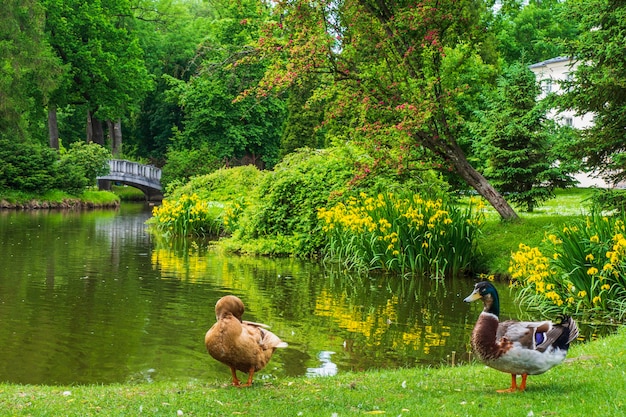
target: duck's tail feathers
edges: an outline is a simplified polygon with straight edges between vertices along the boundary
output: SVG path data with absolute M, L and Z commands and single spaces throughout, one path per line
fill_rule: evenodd
M 249 325 L 266 329 L 270 329 L 270 326 L 266 324 L 262 323 L 249 321 L 245 320 L 240 321 L 244 324 L 248 324 Z
M 562 323 L 556 327 L 562 329 L 562 333 L 557 339 L 554 344 L 555 347 L 566 350 L 569 348 L 570 343 L 574 341 L 578 337 L 579 333 L 578 327 L 573 319 L 569 316 L 565 316 L 562 321 Z

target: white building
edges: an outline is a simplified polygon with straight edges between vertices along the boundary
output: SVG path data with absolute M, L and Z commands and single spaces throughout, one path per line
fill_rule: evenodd
M 541 86 L 541 91 L 540 99 L 551 93 L 558 93 L 562 90 L 561 81 L 565 81 L 570 80 L 577 67 L 578 63 L 569 57 L 557 57 L 551 59 L 530 65 L 529 69 L 534 73 L 537 80 Z M 553 110 L 547 115 L 562 125 L 566 125 L 578 129 L 584 129 L 590 127 L 593 123 L 593 114 L 576 115 L 574 111 L 569 110 L 560 112 Z M 579 173 L 573 176 L 580 182 L 579 187 L 592 187 L 609 188 L 613 186 L 607 183 L 595 173 Z

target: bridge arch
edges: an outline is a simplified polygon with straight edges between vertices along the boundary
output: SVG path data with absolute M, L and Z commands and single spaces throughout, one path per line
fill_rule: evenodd
M 153 166 L 125 160 L 109 160 L 109 166 L 110 170 L 109 174 L 103 176 L 97 177 L 99 188 L 103 190 L 110 190 L 112 182 L 122 183 L 137 188 L 143 192 L 148 201 L 159 201 L 163 199 L 162 188 L 160 181 L 161 177 L 161 169 Z

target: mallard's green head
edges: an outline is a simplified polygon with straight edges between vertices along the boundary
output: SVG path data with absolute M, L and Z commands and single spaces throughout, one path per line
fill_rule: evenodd
M 473 292 L 469 296 L 464 299 L 465 302 L 472 302 L 478 300 L 482 300 L 484 305 L 484 311 L 499 316 L 499 299 L 498 294 L 496 289 L 489 281 L 483 281 L 476 284 Z

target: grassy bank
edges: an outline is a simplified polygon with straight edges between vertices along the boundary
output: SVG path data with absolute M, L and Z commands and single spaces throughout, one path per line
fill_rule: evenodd
M 260 374 L 251 388 L 240 389 L 229 386 L 230 374 L 226 366 L 221 380 L 166 382 L 96 386 L 28 386 L 0 384 L 0 415 L 19 416 L 198 416 L 338 416 L 383 414 L 393 416 L 475 416 L 486 415 L 509 416 L 625 416 L 626 396 L 626 328 L 616 334 L 590 343 L 574 343 L 565 363 L 541 375 L 528 377 L 528 389 L 524 393 L 499 394 L 494 391 L 509 387 L 510 376 L 478 364 L 458 367 L 427 368 L 340 374 L 335 377 L 262 379 Z

